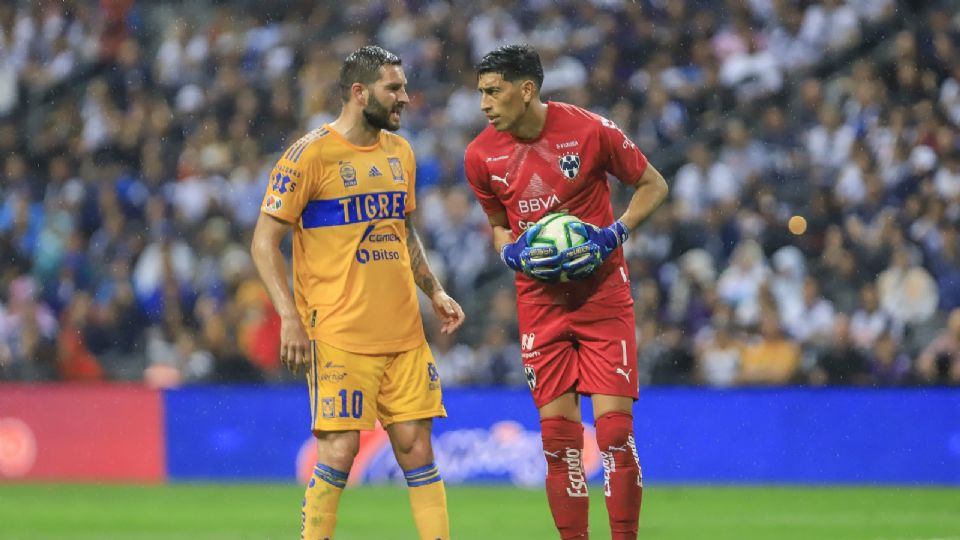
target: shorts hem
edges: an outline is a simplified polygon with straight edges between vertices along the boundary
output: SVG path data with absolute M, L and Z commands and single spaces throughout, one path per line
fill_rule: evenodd
M 376 426 L 375 421 L 373 424 L 345 423 L 327 427 L 321 427 L 313 426 L 310 431 L 314 434 L 318 432 L 354 431 L 374 431 Z
M 387 421 L 380 419 L 382 424 L 385 428 L 390 425 L 400 422 L 426 419 L 430 418 L 447 417 L 445 409 L 441 408 L 436 410 L 414 413 L 410 413 L 399 415 L 392 417 Z
M 575 378 L 570 381 L 570 383 L 561 387 L 563 389 L 557 392 L 548 399 L 542 400 L 538 399 L 538 396 L 531 392 L 531 396 L 533 399 L 535 405 L 538 409 L 548 404 L 563 395 L 569 392 L 572 392 L 576 394 L 581 394 L 576 388 L 579 382 L 579 379 Z
M 589 390 L 576 390 L 577 394 L 588 397 L 599 394 L 620 397 L 628 397 L 636 401 L 639 399 L 639 393 L 628 394 L 624 392 L 611 392 L 607 390 L 601 390 L 597 391 Z

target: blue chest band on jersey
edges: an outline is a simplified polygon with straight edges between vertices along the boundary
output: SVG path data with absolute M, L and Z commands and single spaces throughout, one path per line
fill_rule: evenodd
M 382 219 L 405 219 L 405 206 L 407 193 L 403 191 L 389 191 L 352 195 L 344 198 L 312 200 L 307 203 L 301 215 L 303 229 L 346 225 L 366 222 Z

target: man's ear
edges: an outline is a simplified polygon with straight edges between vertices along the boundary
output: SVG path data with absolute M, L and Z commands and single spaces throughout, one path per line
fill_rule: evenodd
M 538 91 L 535 83 L 531 80 L 525 80 L 521 85 L 521 95 L 523 100 L 525 104 L 529 104 L 536 96 Z
M 357 100 L 360 104 L 365 107 L 368 102 L 369 91 L 366 85 L 359 83 L 353 83 L 351 86 L 351 96 Z

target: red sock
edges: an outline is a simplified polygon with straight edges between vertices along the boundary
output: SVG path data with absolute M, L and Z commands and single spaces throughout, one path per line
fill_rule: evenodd
M 606 503 L 613 540 L 636 540 L 638 533 L 638 526 L 642 495 L 642 474 L 637 454 L 633 432 L 632 415 L 622 412 L 608 412 L 596 420 L 597 439 L 603 460 Z
M 544 451 L 547 464 L 546 493 L 553 518 L 562 539 L 588 539 L 588 510 L 589 500 L 586 479 L 582 462 L 583 436 L 583 424 L 559 417 L 541 419 L 541 428 Z

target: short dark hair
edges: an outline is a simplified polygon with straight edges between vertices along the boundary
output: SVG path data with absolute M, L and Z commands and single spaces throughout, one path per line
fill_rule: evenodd
M 380 68 L 385 65 L 401 65 L 402 61 L 398 56 L 378 46 L 364 46 L 350 54 L 342 64 L 339 76 L 339 86 L 341 93 L 341 97 L 344 102 L 349 101 L 351 87 L 355 82 L 368 85 L 380 79 Z
M 486 73 L 500 73 L 504 79 L 512 82 L 523 79 L 528 79 L 535 82 L 539 91 L 544 77 L 542 64 L 538 53 L 533 47 L 524 44 L 502 46 L 485 54 L 476 67 L 478 77 Z

